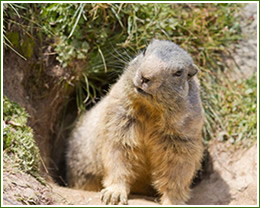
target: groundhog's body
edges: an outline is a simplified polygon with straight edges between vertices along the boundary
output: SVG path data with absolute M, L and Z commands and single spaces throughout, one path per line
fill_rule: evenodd
M 203 119 L 198 86 L 194 77 L 197 71 L 190 56 L 185 51 L 169 41 L 162 41 L 154 40 L 144 53 L 138 55 L 129 65 L 118 81 L 111 89 L 107 96 L 102 99 L 96 106 L 80 118 L 69 141 L 67 158 L 68 170 L 67 178 L 70 186 L 83 189 L 97 191 L 102 190 L 102 198 L 104 202 L 114 204 L 121 203 L 126 204 L 129 192 L 145 194 L 151 192 L 151 185 L 161 196 L 162 204 L 182 204 L 189 198 L 189 187 L 193 177 L 199 167 L 203 151 L 201 133 Z

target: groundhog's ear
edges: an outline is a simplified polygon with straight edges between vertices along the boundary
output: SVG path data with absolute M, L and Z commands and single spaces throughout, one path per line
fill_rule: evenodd
M 199 69 L 195 64 L 192 64 L 189 70 L 188 76 L 188 80 L 189 79 L 198 73 Z

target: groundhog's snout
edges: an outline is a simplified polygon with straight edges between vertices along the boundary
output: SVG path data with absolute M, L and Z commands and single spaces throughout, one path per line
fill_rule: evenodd
M 139 73 L 138 71 L 133 79 L 133 84 L 136 92 L 144 95 L 150 94 L 150 93 L 149 89 L 152 84 L 152 79 L 145 76 L 140 72 Z

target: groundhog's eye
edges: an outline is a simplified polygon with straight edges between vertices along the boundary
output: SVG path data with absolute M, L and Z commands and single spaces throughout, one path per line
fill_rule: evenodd
M 177 71 L 172 75 L 174 76 L 178 76 L 178 77 L 182 75 L 183 71 L 182 69 Z

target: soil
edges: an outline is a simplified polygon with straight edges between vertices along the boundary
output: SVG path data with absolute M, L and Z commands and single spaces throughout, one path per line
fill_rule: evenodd
M 210 146 L 209 150 L 211 158 L 213 162 L 213 171 L 208 178 L 203 180 L 199 185 L 194 188 L 192 193 L 192 197 L 188 203 L 194 205 L 257 205 L 257 186 L 258 182 L 257 173 L 257 145 L 252 146 L 249 150 L 237 149 L 233 146 L 227 143 L 214 142 Z
M 215 143 L 210 145 L 210 156 L 213 162 L 213 172 L 199 184 L 192 189 L 191 199 L 189 200 L 187 204 L 192 205 L 257 205 L 257 155 L 257 146 L 256 144 L 246 151 L 241 149 L 237 150 L 228 144 L 220 143 Z M 55 185 L 52 185 L 54 192 L 58 193 L 66 198 L 66 199 L 70 204 L 83 205 L 98 205 L 102 204 L 99 198 L 99 193 L 96 193 L 78 190 L 73 190 Z M 144 196 L 130 195 L 129 201 L 129 205 L 158 205 L 158 199 Z
M 249 148 L 234 145 L 228 142 L 222 142 L 215 139 L 208 146 L 210 167 L 205 178 L 192 189 L 191 199 L 186 203 L 190 205 L 255 205 L 259 204 L 258 197 L 258 152 L 259 148 L 257 142 Z M 44 163 L 43 168 L 48 175 L 48 171 L 45 166 L 50 167 L 52 162 L 49 157 L 52 153 L 50 148 L 51 142 L 55 128 L 55 121 L 59 115 L 60 109 L 56 107 L 61 105 L 64 100 L 59 90 L 54 89 L 44 99 L 32 100 L 31 96 L 24 88 L 25 82 L 31 80 L 30 76 L 26 76 L 26 64 L 23 60 L 18 61 L 14 54 L 4 53 L 4 60 L 4 94 L 24 107 L 30 115 L 30 124 L 34 130 L 37 143 L 39 145 Z M 99 193 L 72 189 L 60 186 L 56 184 L 52 181 L 45 184 L 36 179 L 30 175 L 20 171 L 8 158 L 4 157 L 3 170 L 3 205 L 91 205 L 101 205 L 100 197 Z M 243 33 L 247 33 L 246 38 L 236 45 L 230 46 L 233 50 L 232 56 L 237 64 L 230 61 L 230 67 L 235 69 L 234 73 L 229 74 L 231 79 L 238 79 L 250 77 L 257 70 L 257 40 L 256 36 L 257 22 L 257 9 L 256 4 L 249 4 L 243 11 Z M 158 205 L 158 199 L 152 197 L 133 195 L 129 195 L 129 205 Z M 43 83 L 48 89 L 51 83 Z M 54 109 L 59 109 L 57 113 Z M 45 130 L 50 128 L 50 132 Z M 15 63 L 11 60 L 17 60 Z
M 187 204 L 192 205 L 257 205 L 257 186 L 258 182 L 257 173 L 257 159 L 257 144 L 254 144 L 251 148 L 246 150 L 239 148 L 237 149 L 232 145 L 228 143 L 218 142 L 214 142 L 209 145 L 210 156 L 213 166 L 213 170 L 207 177 L 196 186 L 192 190 L 191 198 Z M 49 183 L 47 186 L 42 184 L 33 177 L 29 175 L 19 171 L 14 168 L 10 168 L 10 163 L 4 166 L 3 179 L 4 183 L 3 192 L 3 201 L 4 205 L 21 205 L 27 203 L 31 204 L 60 205 L 102 205 L 99 193 L 72 189 L 59 186 L 53 183 Z M 133 195 L 129 195 L 129 205 L 158 205 L 158 199 L 152 197 Z
M 257 5 L 253 3 L 245 6 L 240 14 L 241 18 L 240 24 L 243 36 L 243 40 L 242 40 L 237 44 L 231 45 L 229 48 L 232 54 L 225 60 L 229 67 L 226 68 L 228 76 L 231 80 L 235 80 L 247 78 L 251 77 L 257 70 L 257 18 L 258 20 L 257 13 Z

